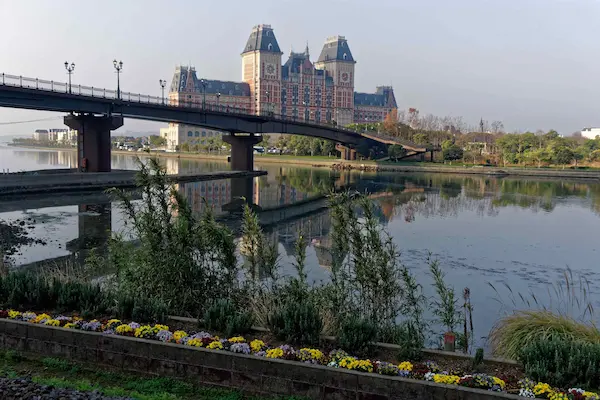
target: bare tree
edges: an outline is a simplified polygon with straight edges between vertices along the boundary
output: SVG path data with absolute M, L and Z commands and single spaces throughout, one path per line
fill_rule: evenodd
M 491 125 L 492 127 L 492 133 L 500 133 L 503 131 L 504 127 L 503 123 L 501 121 L 495 120 L 497 121 L 493 121 Z

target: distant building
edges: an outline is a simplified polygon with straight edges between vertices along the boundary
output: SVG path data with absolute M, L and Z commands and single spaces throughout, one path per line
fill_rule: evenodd
M 327 39 L 316 61 L 311 61 L 308 47 L 301 53 L 291 51 L 286 62 L 282 62 L 282 53 L 271 25 L 259 25 L 254 27 L 242 52 L 242 82 L 237 82 L 202 79 L 198 78 L 194 67 L 178 66 L 175 71 L 169 93 L 169 103 L 175 105 L 205 106 L 224 111 L 238 110 L 243 113 L 260 114 L 270 113 L 307 122 L 336 124 L 345 126 L 354 123 L 382 122 L 390 112 L 396 112 L 397 106 L 393 88 L 389 86 L 378 86 L 375 93 L 355 92 L 355 59 L 344 36 L 334 36 Z M 161 136 L 170 135 L 169 146 L 173 148 L 181 143 L 179 139 L 188 141 L 188 129 L 175 130 L 171 123 L 168 129 L 161 130 Z
M 48 130 L 43 129 L 39 129 L 35 131 L 33 135 L 33 139 L 37 141 L 48 141 L 49 139 L 49 137 Z
M 166 139 L 166 145 L 168 150 L 174 150 L 183 143 L 203 145 L 209 144 L 211 139 L 221 138 L 222 132 L 216 130 L 204 128 L 196 126 L 191 126 L 174 123 L 170 123 L 168 128 L 160 128 L 160 136 Z
M 585 128 L 581 130 L 581 132 L 582 136 L 589 139 L 594 139 L 597 137 L 595 136 L 600 136 L 600 128 Z

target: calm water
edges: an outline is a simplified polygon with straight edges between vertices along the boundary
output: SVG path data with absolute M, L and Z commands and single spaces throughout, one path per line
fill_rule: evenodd
M 270 164 L 260 165 L 269 175 L 249 182 L 228 180 L 178 185 L 198 213 L 205 207 L 202 198 L 206 199 L 220 217 L 235 230 L 237 221 L 228 218 L 227 205 L 235 196 L 244 195 L 264 210 L 261 216 L 266 232 L 279 243 L 284 271 L 291 273 L 290 258 L 298 232 L 303 231 L 309 238 L 308 260 L 310 279 L 326 281 L 330 264 L 326 250 L 330 243 L 330 218 L 319 197 L 319 189 L 347 186 L 369 191 L 377 205 L 378 216 L 402 252 L 402 261 L 415 272 L 429 295 L 431 291 L 431 280 L 427 272 L 426 260 L 429 254 L 440 261 L 449 281 L 460 293 L 465 286 L 471 289 L 476 335 L 485 336 L 500 313 L 513 307 L 505 283 L 515 292 L 534 293 L 542 300 L 546 298 L 549 285 L 560 280 L 566 267 L 570 267 L 576 276 L 580 274 L 590 281 L 593 300 L 599 306 L 598 232 L 600 227 L 600 184 L 594 182 L 480 177 L 425 174 L 397 174 L 335 173 L 329 170 Z M 0 219 L 30 218 L 35 221 L 32 234 L 49 242 L 46 246 L 38 245 L 24 248 L 15 261 L 23 267 L 34 268 L 37 261 L 60 257 L 76 257 L 95 244 L 106 242 L 107 230 L 123 230 L 123 221 L 117 206 L 101 194 L 77 194 L 0 200 Z M 75 166 L 74 152 L 28 150 L 0 146 L 0 169 L 27 170 Z M 171 173 L 228 169 L 228 164 L 190 160 L 166 159 L 165 163 Z M 113 168 L 131 169 L 135 167 L 133 156 L 114 155 Z M 505 306 L 501 306 L 489 282 L 501 291 Z

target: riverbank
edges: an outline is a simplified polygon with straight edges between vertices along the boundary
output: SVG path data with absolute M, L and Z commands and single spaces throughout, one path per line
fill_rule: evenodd
M 255 163 L 262 164 L 283 164 L 307 166 L 318 168 L 329 168 L 339 170 L 349 170 L 379 172 L 391 172 L 412 173 L 417 172 L 434 173 L 499 176 L 564 178 L 569 179 L 585 179 L 596 180 L 600 179 L 600 169 L 586 170 L 581 170 L 550 168 L 528 168 L 508 166 L 504 167 L 466 166 L 431 163 L 401 162 L 396 164 L 387 162 L 378 162 L 369 160 L 359 161 L 348 161 L 326 156 L 301 156 L 264 154 L 255 156 Z M 218 155 L 198 153 L 136 152 L 113 150 L 112 154 L 150 157 L 207 160 L 227 162 L 228 154 Z M 36 146 L 14 146 L 41 150 L 68 151 L 76 152 L 76 148 L 52 148 Z

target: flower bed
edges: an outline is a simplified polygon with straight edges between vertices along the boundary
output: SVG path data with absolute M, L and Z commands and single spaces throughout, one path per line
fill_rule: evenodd
M 180 330 L 171 331 L 167 325 L 144 325 L 134 322 L 127 323 L 116 319 L 101 321 L 96 320 L 86 321 L 76 317 L 60 316 L 53 317 L 45 313 L 41 314 L 11 310 L 0 310 L 0 317 L 25 322 L 69 329 L 98 332 L 108 335 L 127 336 L 197 347 L 201 347 L 215 351 L 226 351 L 271 359 L 281 359 L 361 372 L 431 381 L 437 383 L 500 392 L 507 392 L 507 386 L 504 380 L 499 377 L 483 374 L 454 375 L 451 371 L 442 371 L 435 362 L 414 363 L 407 361 L 396 364 L 378 360 L 362 359 L 352 356 L 341 350 L 334 350 L 326 354 L 319 349 L 311 348 L 296 349 L 289 345 L 272 347 L 260 339 L 248 341 L 243 337 L 222 338 L 204 331 L 190 333 Z M 567 399 L 582 400 L 600 400 L 597 394 L 577 388 L 562 390 L 551 387 L 545 383 L 522 379 L 519 383 L 519 396 L 555 400 Z

